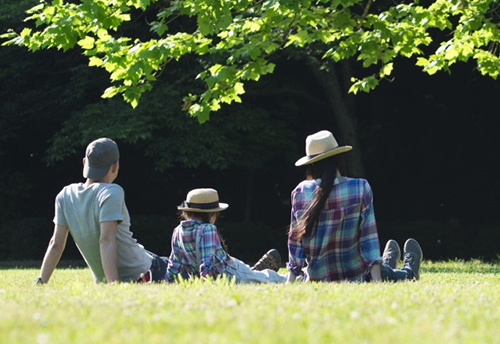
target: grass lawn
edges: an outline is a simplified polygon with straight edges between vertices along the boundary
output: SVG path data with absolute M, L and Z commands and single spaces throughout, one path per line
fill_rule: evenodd
M 347 284 L 239 285 L 234 285 L 221 281 L 207 283 L 193 282 L 171 285 L 130 284 L 110 285 L 94 285 L 90 272 L 87 268 L 57 269 L 48 285 L 34 286 L 33 282 L 39 274 L 39 269 L 7 267 L 0 271 L 0 343 L 30 343 L 41 344 L 66 343 L 292 343 L 500 343 L 500 266 L 471 261 L 427 262 L 422 265 L 421 280 L 417 282 L 370 284 Z

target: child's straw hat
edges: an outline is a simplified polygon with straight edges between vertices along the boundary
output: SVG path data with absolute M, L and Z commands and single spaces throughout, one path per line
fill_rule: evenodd
M 178 210 L 186 211 L 199 212 L 215 212 L 222 211 L 228 208 L 228 204 L 224 203 L 220 203 L 217 191 L 215 189 L 207 188 L 201 188 L 192 190 L 188 193 L 186 199 L 182 204 L 178 206 Z

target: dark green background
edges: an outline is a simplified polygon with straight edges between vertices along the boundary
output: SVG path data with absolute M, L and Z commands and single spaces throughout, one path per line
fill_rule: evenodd
M 121 170 L 117 181 L 124 189 L 135 235 L 147 248 L 160 254 L 168 255 L 170 234 L 177 222 L 176 207 L 190 189 L 197 187 L 215 187 L 222 201 L 231 204 L 219 223 L 232 255 L 250 261 L 255 260 L 270 247 L 276 247 L 286 257 L 286 234 L 289 217 L 289 196 L 292 189 L 303 177 L 304 170 L 293 165 L 304 154 L 304 137 L 321 129 L 331 130 L 342 144 L 350 144 L 349 137 L 343 137 L 325 92 L 305 61 L 304 51 L 275 56 L 276 71 L 256 84 L 248 84 L 242 105 L 226 106 L 202 126 L 181 111 L 182 97 L 200 87 L 193 80 L 200 62 L 193 58 L 182 60 L 164 73 L 135 111 L 118 99 L 104 101 L 99 96 L 110 83 L 104 71 L 86 67 L 87 62 L 77 50 L 66 52 L 44 51 L 33 54 L 17 47 L 0 47 L 0 259 L 41 259 L 52 232 L 53 201 L 58 191 L 68 183 L 82 181 L 81 168 L 86 142 L 101 136 L 110 136 L 119 143 L 121 150 Z M 421 242 L 425 257 L 430 259 L 477 258 L 496 261 L 500 246 L 499 221 L 497 216 L 499 184 L 497 162 L 500 145 L 498 105 L 499 82 L 479 75 L 471 64 L 453 66 L 451 74 L 426 75 L 413 65 L 415 61 L 397 60 L 393 79 L 384 81 L 370 94 L 342 95 L 357 123 L 356 132 L 360 145 L 353 148 L 361 155 L 365 170 L 363 175 L 373 187 L 381 245 L 390 237 L 402 242 L 412 236 Z M 21 26 L 23 2 L 1 1 L 0 31 Z M 80 258 L 71 243 L 63 258 Z M 333 66 L 339 76 L 347 74 L 342 65 Z M 353 72 L 362 72 L 353 61 Z

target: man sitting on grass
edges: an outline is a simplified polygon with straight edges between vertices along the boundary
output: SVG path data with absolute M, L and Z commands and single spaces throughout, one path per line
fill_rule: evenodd
M 109 138 L 101 138 L 90 143 L 86 150 L 86 154 L 83 160 L 83 176 L 87 178 L 85 183 L 74 183 L 67 186 L 57 195 L 55 203 L 54 232 L 43 260 L 40 276 L 36 284 L 43 284 L 48 282 L 64 251 L 69 232 L 75 243 L 92 272 L 96 283 L 107 282 L 162 281 L 166 272 L 166 258 L 158 256 L 148 251 L 133 238 L 133 234 L 130 230 L 130 218 L 125 202 L 123 189 L 113 182 L 117 177 L 119 169 L 119 152 L 117 144 Z

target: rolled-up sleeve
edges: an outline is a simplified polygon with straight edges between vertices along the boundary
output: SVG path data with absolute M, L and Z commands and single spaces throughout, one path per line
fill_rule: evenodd
M 292 229 L 297 225 L 300 217 L 298 212 L 303 213 L 297 209 L 298 204 L 300 204 L 300 195 L 294 190 L 291 195 L 292 207 L 291 211 L 290 228 L 288 238 L 288 248 L 289 260 L 286 265 L 288 270 L 296 276 L 303 275 L 303 270 L 302 270 L 305 265 L 306 261 L 305 251 L 301 239 L 296 240 L 293 237 Z
M 174 244 L 176 239 L 178 235 L 179 228 L 177 226 L 174 230 L 171 240 L 172 251 L 170 255 L 167 269 L 166 280 L 169 282 L 174 282 L 180 272 L 181 266 L 180 257 L 181 257 L 178 246 Z
M 201 277 L 205 277 L 209 276 L 214 277 L 218 276 L 222 271 L 223 273 L 221 264 L 218 264 L 218 260 L 217 255 L 218 251 L 222 251 L 222 247 L 220 239 L 218 235 L 216 225 L 208 224 L 203 227 L 200 243 L 200 253 L 199 272 Z

